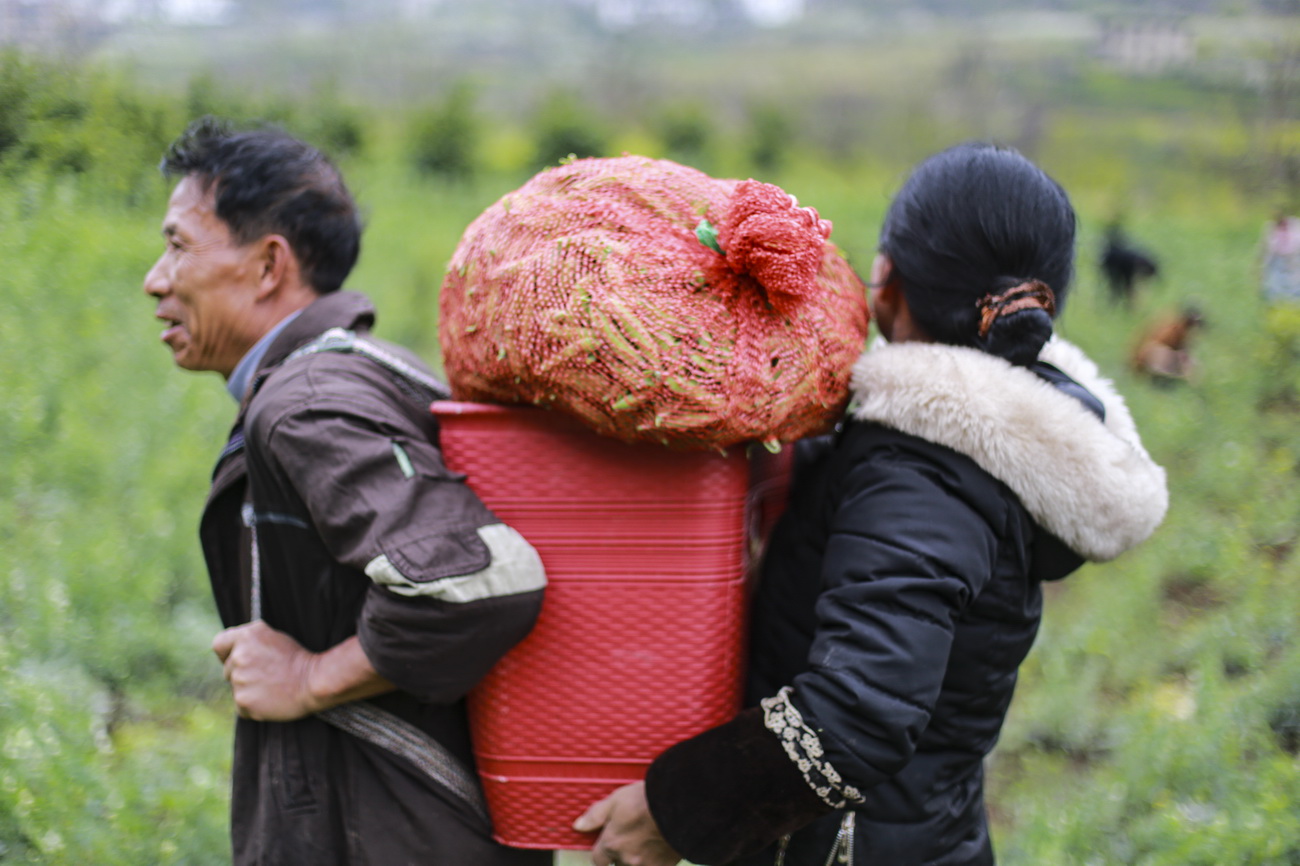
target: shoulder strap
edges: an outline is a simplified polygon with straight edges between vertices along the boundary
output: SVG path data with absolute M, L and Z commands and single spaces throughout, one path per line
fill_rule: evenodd
M 488 826 L 490 820 L 478 780 L 456 757 L 427 733 L 397 716 L 367 701 L 355 701 L 318 712 L 316 716 L 327 723 L 404 759 Z M 290 354 L 285 360 L 325 351 L 345 352 L 362 355 L 433 393 L 437 399 L 449 397 L 447 386 L 435 378 L 376 345 L 343 328 L 332 328 Z M 252 614 L 254 619 L 261 619 L 261 579 L 256 526 L 257 521 L 250 504 L 245 504 L 243 519 L 250 531 L 252 551 Z
M 451 395 L 448 386 L 433 376 L 417 368 L 354 332 L 337 326 L 326 331 L 310 342 L 302 346 L 286 357 L 285 363 L 299 357 L 326 351 L 349 353 L 362 355 L 409 380 L 433 392 L 436 399 L 447 399 Z
M 318 712 L 316 716 L 329 724 L 406 760 L 488 826 L 490 819 L 478 780 L 456 757 L 423 730 L 363 699 Z
M 407 762 L 488 826 L 490 819 L 478 780 L 456 757 L 426 732 L 395 715 L 365 700 L 358 700 L 318 712 L 315 716 L 332 726 L 385 750 Z M 254 619 L 260 619 L 257 556 L 254 549 Z
M 407 761 L 441 789 L 490 827 L 490 820 L 479 784 L 474 775 L 451 753 L 426 732 L 395 715 L 367 701 L 359 700 L 318 712 L 316 716 L 330 725 L 379 747 Z M 244 520 L 250 531 L 252 582 L 251 593 L 252 619 L 262 619 L 260 561 L 257 545 L 256 522 L 251 505 L 245 504 Z

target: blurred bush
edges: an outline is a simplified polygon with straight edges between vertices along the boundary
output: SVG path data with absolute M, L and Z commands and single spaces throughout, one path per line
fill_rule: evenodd
M 367 145 L 366 119 L 360 110 L 344 102 L 332 86 L 316 91 L 299 111 L 295 112 L 286 126 L 336 160 L 340 160 L 360 156 Z
M 576 95 L 566 90 L 559 89 L 549 91 L 533 118 L 533 135 L 535 147 L 532 163 L 536 170 L 554 165 L 571 156 L 580 158 L 606 155 L 608 135 L 601 120 Z
M 748 107 L 747 154 L 754 167 L 763 173 L 772 173 L 782 168 L 788 154 L 794 147 L 795 127 L 782 106 L 772 102 L 756 102 Z
M 413 109 L 409 123 L 410 150 L 413 163 L 420 172 L 450 180 L 463 181 L 472 178 L 477 171 L 481 146 L 479 122 L 475 112 L 475 95 L 471 86 L 466 82 L 460 80 L 451 87 L 440 103 L 428 107 Z
M 716 135 L 714 121 L 705 105 L 695 101 L 684 101 L 666 104 L 651 116 L 651 130 L 662 144 L 665 157 L 708 173 L 713 172 L 713 156 L 711 151 Z
M 127 202 L 138 202 L 145 196 L 163 147 L 170 139 L 178 112 L 165 101 L 147 99 L 108 74 L 87 75 L 75 69 L 46 62 L 40 63 L 11 54 L 0 54 L 0 172 L 54 178 L 75 174 L 96 191 Z

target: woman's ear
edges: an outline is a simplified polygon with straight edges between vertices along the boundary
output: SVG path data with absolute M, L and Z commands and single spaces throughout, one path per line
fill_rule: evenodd
M 877 253 L 872 262 L 869 283 L 869 288 L 874 289 L 882 288 L 892 280 L 894 271 L 892 260 L 885 253 Z
M 893 328 L 901 293 L 893 277 L 893 265 L 889 257 L 882 253 L 876 255 L 871 265 L 868 300 L 872 318 L 880 334 L 887 340 L 893 342 Z
M 880 333 L 888 342 L 895 343 L 908 341 L 933 342 L 932 338 L 915 320 L 900 280 L 889 257 L 879 253 L 873 261 L 869 294 L 869 301 L 873 318 Z

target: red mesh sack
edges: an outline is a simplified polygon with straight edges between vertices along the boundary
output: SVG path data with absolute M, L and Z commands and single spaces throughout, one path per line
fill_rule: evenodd
M 831 225 L 775 186 L 755 181 L 720 180 L 670 161 L 626 156 L 612 159 L 582 159 L 545 170 L 491 206 L 468 227 L 452 259 L 442 288 L 440 334 L 448 377 L 456 400 L 541 405 L 576 415 L 595 431 L 627 442 L 652 441 L 689 449 L 719 449 L 745 441 L 786 442 L 828 429 L 846 402 L 850 366 L 862 348 L 868 320 L 864 286 L 829 239 Z

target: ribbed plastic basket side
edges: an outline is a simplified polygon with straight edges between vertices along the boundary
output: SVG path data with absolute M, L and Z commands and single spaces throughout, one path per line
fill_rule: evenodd
M 747 590 L 745 578 L 750 463 L 741 448 L 728 453 L 674 452 L 657 445 L 628 444 L 594 434 L 564 417 L 539 409 L 445 402 L 432 406 L 442 425 L 442 450 L 448 467 L 467 474 L 469 484 L 497 515 L 520 531 L 537 549 L 547 569 L 549 583 L 539 621 L 528 637 L 503 658 L 470 697 L 471 725 L 479 768 L 498 840 L 520 848 L 589 848 L 593 837 L 572 832 L 570 824 L 591 803 L 619 785 L 642 778 L 650 761 L 670 744 L 731 718 L 740 706 Z
M 741 579 L 684 584 L 648 581 L 556 583 L 549 588 L 541 619 L 533 633 L 496 666 L 474 696 L 476 753 L 500 761 L 584 760 L 647 763 L 677 740 L 731 717 L 738 706 L 745 586 Z
M 731 718 L 740 707 L 745 587 L 743 580 L 686 584 L 627 583 L 623 584 L 553 583 L 534 633 L 504 659 L 470 697 L 476 757 L 498 841 L 512 846 L 550 849 L 591 847 L 592 837 L 572 831 L 570 823 L 593 802 L 623 784 L 641 779 L 653 758 L 674 743 Z
M 626 505 L 665 508 L 679 502 L 708 509 L 727 501 L 743 505 L 748 486 L 747 474 L 736 470 L 745 464 L 744 448 L 736 447 L 724 453 L 675 451 L 653 443 L 630 444 L 596 434 L 562 413 L 529 407 L 440 401 L 432 407 L 443 425 L 442 446 L 447 465 L 467 473 L 473 466 L 472 483 L 478 495 L 491 504 L 525 503 Z
M 592 804 L 630 780 L 625 773 L 609 779 L 593 778 L 589 765 L 575 765 L 572 777 L 533 777 L 521 774 L 517 765 L 503 765 L 501 773 L 491 773 L 489 761 L 480 765 L 480 777 L 494 825 L 494 838 L 500 843 L 514 847 L 550 850 L 583 850 L 592 847 L 593 837 L 574 832 L 571 828 L 572 821 Z

